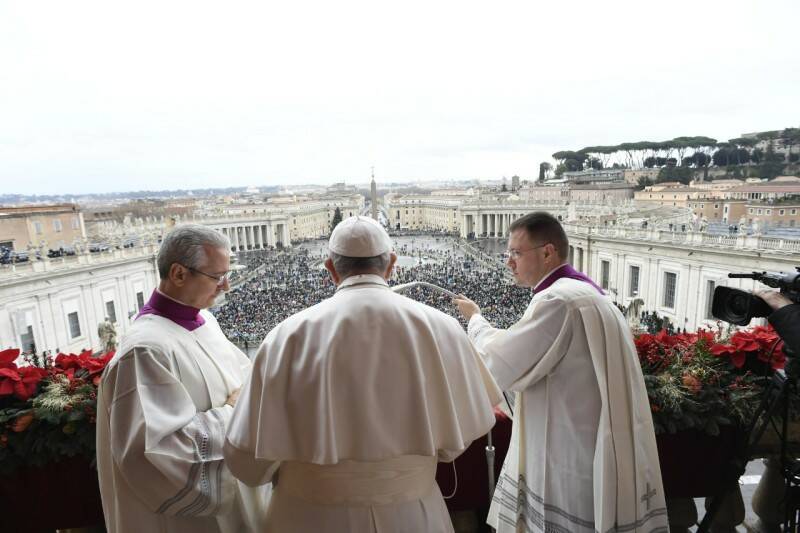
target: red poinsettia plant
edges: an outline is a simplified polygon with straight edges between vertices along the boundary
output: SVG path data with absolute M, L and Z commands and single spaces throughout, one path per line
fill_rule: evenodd
M 668 334 L 664 331 L 654 334 L 640 334 L 634 338 L 646 384 L 655 426 L 657 433 L 673 433 L 686 429 L 696 429 L 712 435 L 718 434 L 720 426 L 733 425 L 744 426 L 751 420 L 770 375 L 774 370 L 784 368 L 785 357 L 779 337 L 771 327 L 757 327 L 752 329 L 737 331 L 725 339 L 721 334 L 703 330 L 694 333 Z
M 771 326 L 759 326 L 749 330 L 740 330 L 733 334 L 727 342 L 715 344 L 711 349 L 712 354 L 721 357 L 727 357 L 736 368 L 744 368 L 747 364 L 758 367 L 768 365 L 772 370 L 783 369 L 786 361 L 786 357 L 779 336 Z
M 97 389 L 102 371 L 113 356 L 114 351 L 96 357 L 90 350 L 77 354 L 59 354 L 55 356 L 20 355 L 20 349 L 0 350 L 0 473 L 8 473 L 23 465 L 39 466 L 59 460 L 63 456 L 82 455 L 94 462 L 95 454 L 95 422 Z

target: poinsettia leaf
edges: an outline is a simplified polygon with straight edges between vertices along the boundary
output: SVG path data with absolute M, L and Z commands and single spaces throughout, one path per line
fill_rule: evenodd
M 66 418 L 66 420 L 71 422 L 73 421 L 77 421 L 85 418 L 86 417 L 85 413 L 79 410 L 72 410 L 74 411 L 70 412 Z
M 15 362 L 21 352 L 21 349 L 8 349 L 0 351 L 0 366 L 4 366 L 12 364 Z

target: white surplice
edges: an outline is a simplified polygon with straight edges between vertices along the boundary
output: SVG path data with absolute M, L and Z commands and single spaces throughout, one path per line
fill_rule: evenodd
M 391 291 L 381 276 L 362 275 L 347 278 L 332 297 L 285 320 L 268 334 L 255 357 L 252 376 L 245 385 L 233 415 L 225 447 L 226 462 L 237 477 L 251 484 L 269 480 L 280 461 L 279 477 L 270 506 L 267 531 L 300 533 L 351 532 L 452 532 L 452 525 L 435 479 L 435 460 L 452 461 L 475 439 L 487 433 L 495 422 L 492 406 L 498 404 L 502 395 L 456 319 Z M 416 471 L 393 464 L 421 465 L 427 485 L 401 483 Z M 303 487 L 303 479 L 338 480 L 338 485 Z M 394 498 L 405 490 L 425 492 L 411 498 Z M 372 502 L 384 497 L 391 501 L 383 504 Z M 303 478 L 296 471 L 314 473 Z M 374 487 L 374 495 L 360 487 Z M 356 496 L 364 504 L 353 504 Z
M 521 319 L 508 330 L 494 329 L 481 315 L 473 315 L 467 330 L 501 389 L 515 391 L 513 426 L 510 446 L 493 499 L 488 522 L 500 532 L 533 531 L 562 532 L 642 532 L 667 531 L 667 518 L 653 425 L 644 381 L 630 330 L 616 306 L 585 281 L 563 278 L 535 295 Z
M 225 404 L 230 393 L 241 386 L 250 371 L 250 360 L 226 339 L 213 316 L 201 310 L 205 324 L 191 332 L 166 318 L 152 314 L 137 318 L 104 373 L 98 396 L 97 434 L 97 462 L 103 506 L 107 528 L 110 533 L 144 532 L 197 533 L 255 531 L 261 529 L 268 503 L 270 486 L 247 487 L 234 478 L 223 462 L 222 450 L 225 432 L 234 408 Z

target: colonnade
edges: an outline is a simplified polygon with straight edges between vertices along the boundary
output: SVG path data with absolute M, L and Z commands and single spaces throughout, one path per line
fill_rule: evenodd
M 482 236 L 491 237 L 507 237 L 509 234 L 509 228 L 512 223 L 526 213 L 507 212 L 489 213 L 482 213 L 464 213 L 461 228 L 461 235 L 465 238 L 471 234 L 478 237 Z
M 287 225 L 283 223 L 274 224 L 270 223 L 265 224 L 261 223 L 255 224 L 249 223 L 231 226 L 217 227 L 218 230 L 229 238 L 232 251 L 240 251 L 266 248 L 270 246 L 290 246 L 290 238 Z

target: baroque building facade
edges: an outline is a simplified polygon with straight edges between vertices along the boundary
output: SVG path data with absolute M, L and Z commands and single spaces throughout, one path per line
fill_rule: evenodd
M 800 240 L 752 235 L 718 235 L 697 231 L 676 231 L 692 217 L 689 209 L 659 212 L 659 218 L 650 218 L 647 225 L 638 223 L 642 214 L 631 205 L 606 206 L 540 202 L 535 204 L 496 196 L 450 195 L 433 199 L 425 196 L 389 197 L 386 202 L 391 223 L 416 231 L 440 230 L 459 234 L 462 238 L 487 236 L 501 248 L 511 222 L 532 210 L 546 210 L 562 219 L 570 240 L 569 262 L 596 280 L 618 304 L 627 307 L 639 301 L 638 308 L 669 318 L 674 326 L 692 331 L 701 327 L 717 327 L 717 322 L 710 314 L 712 293 L 719 284 L 749 290 L 762 286 L 750 280 L 727 279 L 728 272 L 791 271 L 800 263 Z M 74 352 L 101 346 L 96 327 L 106 316 L 116 325 L 118 333 L 123 334 L 158 282 L 155 239 L 142 239 L 138 246 L 91 253 L 82 248 L 76 256 L 16 265 L 0 265 L 0 348 L 17 347 L 28 349 Z M 249 208 L 190 219 L 211 226 L 231 237 L 234 252 L 268 246 L 298 238 L 316 238 L 327 233 L 328 214 L 337 206 L 307 201 L 300 209 L 288 208 L 280 212 L 260 212 Z M 344 216 L 359 213 L 364 206 L 363 199 L 338 204 Z
M 77 204 L 53 204 L 41 206 L 0 207 L 0 246 L 18 251 L 30 250 L 36 248 L 45 253 L 50 249 L 55 249 L 71 247 L 75 242 L 86 238 L 86 230 L 83 213 Z
M 126 332 L 132 319 L 145 303 L 159 281 L 155 261 L 156 245 L 148 245 L 141 247 L 109 251 L 92 255 L 85 250 L 73 257 L 52 260 L 46 259 L 23 265 L 4 265 L 0 272 L 0 347 L 19 347 L 23 350 L 77 352 L 84 349 L 97 348 L 101 345 L 97 330 L 98 324 L 107 317 L 115 326 L 118 334 Z

